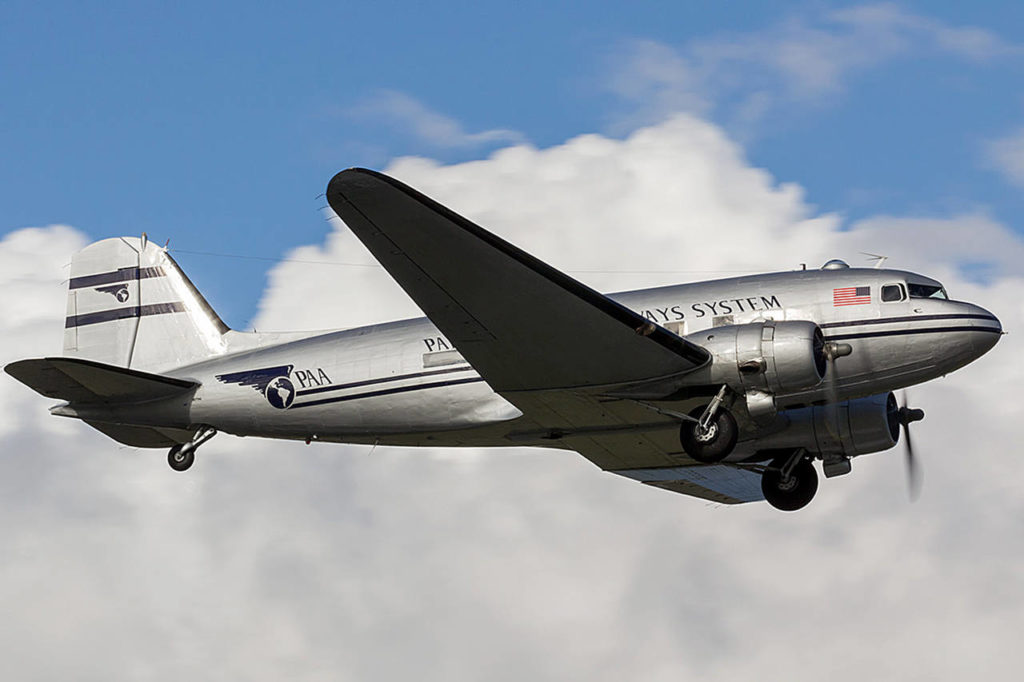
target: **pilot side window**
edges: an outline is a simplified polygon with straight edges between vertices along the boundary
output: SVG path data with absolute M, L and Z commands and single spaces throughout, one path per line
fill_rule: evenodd
M 898 284 L 884 285 L 881 290 L 881 300 L 884 302 L 891 302 L 906 300 L 906 294 L 902 285 Z

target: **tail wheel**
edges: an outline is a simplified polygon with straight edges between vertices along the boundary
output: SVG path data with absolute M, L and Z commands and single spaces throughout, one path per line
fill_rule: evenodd
M 796 511 L 807 505 L 815 496 L 818 486 L 818 478 L 815 468 L 809 459 L 803 459 L 793 467 L 788 476 L 783 477 L 783 469 L 789 457 L 781 457 L 772 462 L 762 475 L 761 485 L 763 494 L 768 502 L 777 509 L 785 511 Z
M 171 468 L 177 471 L 184 471 L 191 467 L 195 460 L 195 448 L 185 448 L 182 443 L 171 448 L 168 455 L 168 462 Z
M 733 451 L 738 438 L 738 427 L 735 419 L 728 410 L 723 407 L 717 410 L 714 417 L 706 430 L 702 432 L 697 423 L 692 421 L 685 422 L 681 425 L 679 437 L 682 447 L 691 458 L 701 463 L 715 463 L 721 461 Z M 704 412 L 706 408 L 702 407 L 691 412 L 690 416 L 698 420 Z

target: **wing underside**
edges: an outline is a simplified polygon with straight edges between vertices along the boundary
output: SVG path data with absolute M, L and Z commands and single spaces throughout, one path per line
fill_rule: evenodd
M 764 496 L 761 489 L 761 474 L 757 470 L 729 464 L 719 464 L 653 469 L 619 470 L 614 473 L 663 489 L 723 504 L 736 504 L 764 500 Z
M 160 427 L 152 427 L 118 424 L 85 420 L 88 425 L 114 440 L 127 446 L 145 448 L 155 448 L 170 447 L 177 444 L 190 442 L 195 431 L 190 430 Z

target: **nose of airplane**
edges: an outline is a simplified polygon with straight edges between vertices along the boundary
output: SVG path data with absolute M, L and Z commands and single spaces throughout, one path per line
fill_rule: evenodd
M 981 307 L 971 304 L 966 304 L 970 310 L 971 326 L 974 331 L 971 335 L 972 344 L 978 357 L 989 351 L 995 346 L 1002 334 L 1002 327 L 1000 321 L 995 315 Z
M 944 321 L 921 341 L 927 345 L 916 347 L 917 352 L 928 355 L 935 363 L 942 375 L 960 368 L 976 360 L 993 348 L 998 341 L 1002 332 L 1001 324 L 996 316 L 981 307 L 969 303 L 956 301 L 943 301 L 926 311 L 936 319 Z

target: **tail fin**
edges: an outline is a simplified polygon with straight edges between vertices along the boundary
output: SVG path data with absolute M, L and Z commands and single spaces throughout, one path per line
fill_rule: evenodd
M 64 337 L 64 355 L 123 367 L 158 371 L 194 362 L 223 352 L 225 347 L 224 334 L 229 331 L 227 327 L 164 249 L 148 243 L 144 235 L 142 239 L 123 237 L 95 242 L 76 254 L 72 259 Z

